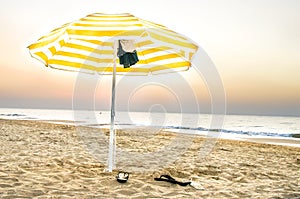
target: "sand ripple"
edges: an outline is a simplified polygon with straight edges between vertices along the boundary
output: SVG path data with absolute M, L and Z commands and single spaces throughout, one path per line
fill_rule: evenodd
M 118 167 L 130 171 L 130 177 L 128 182 L 124 184 L 119 183 L 114 179 L 118 171 L 114 169 L 112 173 L 105 172 L 105 165 L 96 158 L 107 156 L 108 133 L 104 132 L 101 140 L 97 140 L 97 130 L 83 127 L 86 136 L 91 136 L 84 141 L 79 135 L 75 127 L 71 125 L 53 124 L 36 121 L 24 121 L 0 120 L 0 198 L 7 198 L 300 198 L 300 148 L 239 141 L 219 140 L 214 147 L 214 149 L 208 156 L 200 158 L 199 154 L 204 138 L 198 137 L 188 138 L 184 136 L 180 137 L 181 141 L 192 140 L 188 148 L 171 163 L 165 167 L 160 167 L 151 171 L 152 165 L 159 164 L 157 160 L 138 159 L 136 163 L 127 163 L 125 159 L 118 162 Z M 146 129 L 117 131 L 118 148 L 128 152 L 150 154 L 163 148 L 161 147 L 171 143 L 179 136 L 166 132 L 160 132 L 150 135 Z M 197 190 L 190 186 L 183 187 L 165 182 L 154 181 L 154 177 L 158 177 L 161 174 L 168 174 L 181 181 L 186 181 L 192 178 L 202 183 L 205 190 Z M 87 145 L 95 145 L 98 151 L 90 152 Z M 172 149 L 180 151 L 184 148 L 179 144 Z M 138 171 L 133 168 L 143 167 L 144 171 Z

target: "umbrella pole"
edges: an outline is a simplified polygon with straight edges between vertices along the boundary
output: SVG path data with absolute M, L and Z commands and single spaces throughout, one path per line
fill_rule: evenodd
M 115 92 L 116 74 L 116 61 L 117 45 L 117 41 L 115 41 L 114 44 L 114 63 L 113 68 L 112 87 L 112 91 L 111 110 L 111 122 L 110 131 L 109 142 L 108 167 L 108 171 L 111 172 L 112 172 L 112 170 L 115 165 L 115 158 L 116 148 L 114 123 L 115 123 Z

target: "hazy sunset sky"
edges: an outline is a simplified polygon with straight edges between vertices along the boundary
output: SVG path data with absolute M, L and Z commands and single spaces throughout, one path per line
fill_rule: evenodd
M 138 17 L 161 24 L 192 39 L 202 47 L 213 61 L 223 82 L 227 103 L 227 113 L 232 114 L 287 115 L 300 116 L 300 1 L 295 0 L 173 0 L 41 0 L 0 0 L 0 23 L 1 27 L 0 48 L 1 55 L 0 64 L 0 108 L 72 108 L 72 101 L 77 74 L 48 68 L 31 57 L 26 47 L 52 30 L 64 24 L 78 19 L 95 12 L 114 13 L 130 13 Z M 166 105 L 168 109 L 176 111 L 176 103 L 172 105 L 171 101 L 176 101 L 176 97 L 164 92 L 162 88 L 154 84 L 144 88 L 146 96 L 141 93 L 131 94 L 131 99 L 137 107 L 133 110 L 143 109 L 143 103 L 148 107 L 160 101 Z M 203 112 L 209 112 L 209 94 L 202 81 L 193 78 L 193 71 L 188 71 L 183 77 L 189 79 L 191 85 L 200 88 L 194 93 Z M 111 80 L 108 76 L 101 79 L 101 85 L 98 85 L 97 99 L 101 105 L 96 105 L 102 109 L 109 109 Z M 125 89 L 142 80 L 138 78 L 134 80 L 129 80 L 127 85 L 118 85 L 117 108 L 121 110 L 123 106 L 127 105 L 127 94 L 121 95 Z M 178 88 L 180 93 L 181 87 L 174 82 L 173 86 Z M 190 103 L 187 95 L 187 99 L 183 99 L 186 103 Z M 87 96 L 82 96 L 83 104 Z M 190 107 L 191 112 L 194 107 Z

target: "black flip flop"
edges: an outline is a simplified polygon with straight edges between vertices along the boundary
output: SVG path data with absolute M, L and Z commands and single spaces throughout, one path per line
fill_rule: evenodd
M 119 183 L 123 183 L 127 182 L 127 181 L 129 177 L 129 173 L 125 172 L 119 172 L 116 177 L 116 178 Z
M 180 182 L 176 180 L 172 177 L 169 175 L 162 175 L 158 178 L 153 178 L 157 181 L 164 181 L 169 182 L 175 184 L 177 184 L 181 186 L 186 186 L 191 184 L 191 182 Z

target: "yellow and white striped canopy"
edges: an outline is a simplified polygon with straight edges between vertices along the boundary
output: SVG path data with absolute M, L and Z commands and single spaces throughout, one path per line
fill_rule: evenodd
M 129 68 L 124 68 L 117 59 L 116 74 L 131 73 L 135 75 L 146 75 L 150 73 L 156 74 L 188 69 L 191 65 L 192 58 L 198 48 L 196 44 L 186 37 L 166 28 L 165 26 L 150 22 L 136 17 L 130 14 L 112 14 L 94 13 L 78 20 L 64 25 L 59 28 L 55 29 L 45 36 L 41 37 L 38 41 L 32 44 L 28 47 L 32 56 L 42 62 L 47 66 L 59 69 L 73 71 L 96 72 L 103 74 L 111 74 L 113 70 L 114 60 L 114 42 L 120 39 L 134 40 L 138 56 L 140 61 Z

